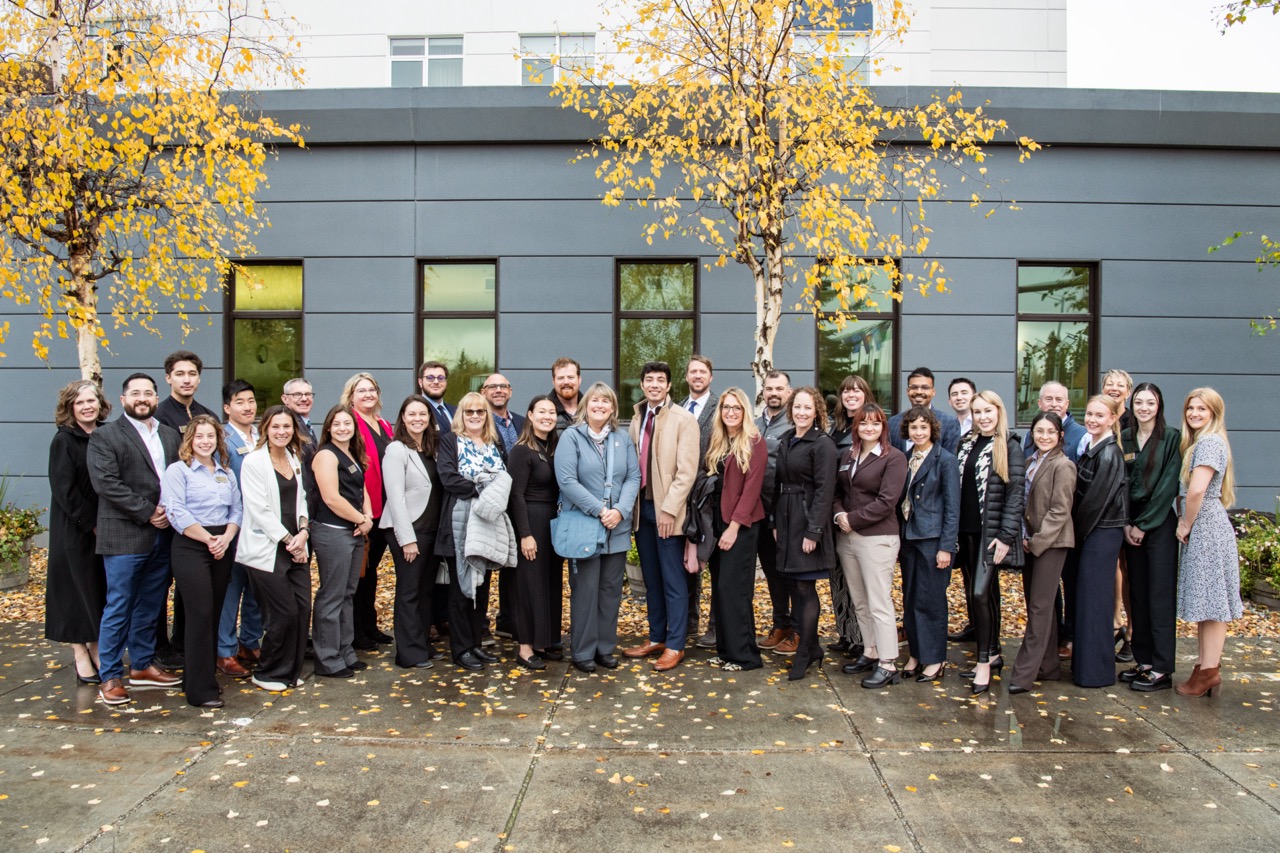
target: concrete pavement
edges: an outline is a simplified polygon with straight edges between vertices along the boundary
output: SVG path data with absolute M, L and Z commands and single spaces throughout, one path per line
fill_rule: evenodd
M 277 697 L 225 679 L 227 709 L 207 713 L 188 707 L 180 693 L 137 689 L 133 705 L 108 709 L 75 680 L 68 651 L 45 643 L 36 624 L 0 623 L 0 850 L 177 851 L 433 851 L 872 850 L 906 851 L 1159 849 L 1276 851 L 1280 845 L 1280 644 L 1273 640 L 1231 639 L 1223 695 L 1213 700 L 1046 683 L 1028 695 L 1009 697 L 1002 683 L 975 700 L 953 670 L 940 687 L 912 683 L 867 692 L 834 664 L 792 683 L 775 655 L 757 672 L 723 673 L 698 651 L 671 673 L 656 674 L 646 662 L 588 676 L 559 663 L 536 675 L 514 668 L 510 646 L 503 664 L 472 675 L 440 661 L 432 671 L 395 669 L 390 651 L 365 656 L 372 666 L 353 680 L 312 679 L 302 688 Z M 952 662 L 963 665 L 965 653 L 953 645 Z

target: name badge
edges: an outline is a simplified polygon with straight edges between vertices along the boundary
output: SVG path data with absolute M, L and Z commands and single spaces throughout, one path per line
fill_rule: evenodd
M 348 472 L 354 474 L 359 473 L 360 470 L 357 464 L 353 463 L 347 468 Z
M 1133 453 L 1129 453 L 1124 455 L 1123 459 L 1127 462 L 1131 462 L 1135 460 L 1137 454 Z
M 247 445 L 243 445 L 235 449 L 238 455 L 245 455 L 251 452 L 251 448 Z
M 225 484 L 229 482 L 228 478 L 222 474 L 216 474 L 215 477 L 215 482 L 221 484 Z
M 848 472 L 851 468 L 851 464 L 847 464 L 840 467 L 839 470 L 841 472 Z
M 178 427 L 178 432 L 179 430 L 180 434 L 185 434 L 188 425 L 185 424 Z

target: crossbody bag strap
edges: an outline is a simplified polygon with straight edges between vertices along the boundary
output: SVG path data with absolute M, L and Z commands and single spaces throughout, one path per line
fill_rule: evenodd
M 612 482 L 614 459 L 614 441 L 611 439 L 606 439 L 605 458 L 606 456 L 606 477 L 604 502 L 606 510 L 612 507 L 611 500 Z

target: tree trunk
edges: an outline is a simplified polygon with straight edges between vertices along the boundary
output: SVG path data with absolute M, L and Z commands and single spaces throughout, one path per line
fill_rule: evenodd
M 69 312 L 77 337 L 77 347 L 82 379 L 91 380 L 101 387 L 103 381 L 98 347 L 97 322 L 97 300 L 96 283 L 85 276 L 89 260 L 87 252 L 83 250 L 72 250 L 69 267 L 72 274 L 72 285 L 78 304 L 73 312 Z
M 782 313 L 782 299 L 784 276 L 781 248 L 766 248 L 763 265 L 753 265 L 756 310 L 755 353 L 752 368 L 756 386 L 755 403 L 760 404 L 763 398 L 763 384 L 768 373 L 774 369 L 773 350 Z

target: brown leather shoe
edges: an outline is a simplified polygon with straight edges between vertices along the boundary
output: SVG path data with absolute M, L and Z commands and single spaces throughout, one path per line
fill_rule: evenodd
M 664 653 L 667 651 L 664 643 L 652 642 L 647 642 L 642 645 L 624 650 L 623 655 L 629 658 L 641 658 Z
M 790 635 L 790 631 L 778 628 L 773 628 L 765 639 L 756 641 L 759 649 L 766 650 L 773 650 Z
M 795 654 L 798 648 L 799 640 L 798 633 L 791 631 L 789 636 L 772 649 L 772 653 L 782 655 L 791 655 Z
M 131 670 L 129 676 L 131 687 L 149 686 L 167 688 L 177 687 L 181 685 L 182 680 L 181 676 L 162 670 L 153 663 L 143 670 Z
M 1070 641 L 1059 645 L 1058 654 L 1059 660 L 1066 661 L 1072 660 L 1073 654 L 1073 645 Z
M 245 678 L 251 676 L 251 671 L 242 665 L 236 657 L 223 657 L 217 659 L 216 664 L 217 671 L 227 676 L 234 678 Z
M 100 685 L 99 692 L 100 697 L 104 704 L 111 705 L 117 705 L 129 703 L 131 699 L 130 695 L 120 678 L 113 678 Z
M 256 668 L 260 661 L 261 653 L 261 649 L 250 649 L 240 644 L 235 657 L 245 668 Z
M 678 666 L 685 656 L 685 652 L 676 650 L 666 649 L 654 663 L 654 667 L 657 671 L 662 672 L 671 670 Z

